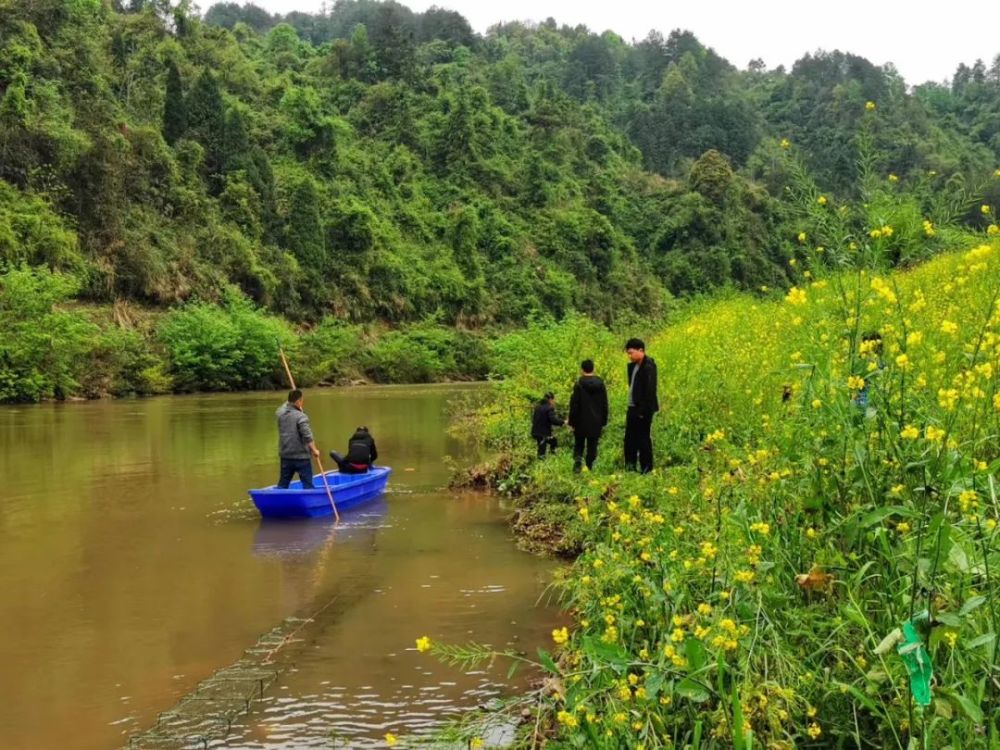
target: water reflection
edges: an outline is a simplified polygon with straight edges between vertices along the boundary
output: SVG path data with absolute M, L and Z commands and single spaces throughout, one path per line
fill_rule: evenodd
M 461 642 L 471 638 L 499 644 L 543 639 L 551 614 L 532 607 L 548 575 L 549 563 L 516 552 L 497 507 L 479 497 L 455 498 L 440 490 L 448 478 L 444 456 L 464 457 L 467 448 L 447 435 L 448 404 L 456 388 L 396 388 L 309 392 L 306 404 L 322 449 L 338 448 L 358 423 L 370 425 L 388 462 L 397 468 L 385 503 L 348 515 L 342 528 L 315 521 L 309 526 L 266 527 L 254 513 L 229 512 L 250 502 L 245 489 L 275 481 L 273 413 L 282 394 L 234 394 L 0 409 L 0 622 L 0 736 L 3 747 L 96 750 L 115 747 L 215 671 L 239 658 L 243 650 L 287 616 L 307 616 L 332 601 L 306 648 L 300 668 L 277 689 L 268 716 L 278 735 L 292 737 L 298 730 L 300 712 L 309 728 L 302 742 L 325 736 L 341 721 L 360 743 L 390 722 L 404 734 L 410 714 L 416 724 L 472 704 L 480 695 L 500 690 L 496 676 L 459 674 L 433 665 L 410 650 L 417 634 Z M 371 708 L 381 702 L 395 706 L 391 712 Z M 335 719 L 328 706 L 341 706 Z

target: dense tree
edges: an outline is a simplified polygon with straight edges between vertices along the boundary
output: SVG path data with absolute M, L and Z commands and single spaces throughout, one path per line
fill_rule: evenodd
M 167 64 L 167 74 L 163 116 L 163 136 L 168 144 L 172 145 L 186 132 L 188 124 L 186 106 L 180 74 L 174 61 L 170 60 Z
M 534 315 L 582 310 L 608 321 L 623 309 L 654 314 L 670 297 L 730 284 L 752 289 L 786 282 L 798 229 L 786 189 L 796 177 L 776 155 L 780 138 L 794 144 L 817 191 L 852 199 L 893 172 L 914 195 L 913 217 L 948 214 L 983 229 L 983 216 L 965 202 L 944 199 L 946 185 L 978 185 L 1000 162 L 1000 59 L 961 66 L 950 85 L 927 84 L 910 91 L 895 70 L 843 52 L 806 54 L 789 72 L 754 61 L 741 72 L 688 32 L 652 33 L 636 44 L 577 25 L 506 23 L 478 36 L 460 14 L 437 7 L 419 14 L 392 0 L 338 0 L 326 13 L 272 15 L 254 4 L 215 4 L 200 21 L 187 5 L 154 0 L 113 7 L 93 0 L 72 2 L 13 0 L 0 16 L 0 199 L 0 266 L 46 266 L 76 275 L 78 295 L 101 302 L 123 297 L 154 305 L 225 298 L 234 285 L 262 305 L 302 321 L 331 312 L 359 321 L 435 319 L 468 325 L 522 321 Z

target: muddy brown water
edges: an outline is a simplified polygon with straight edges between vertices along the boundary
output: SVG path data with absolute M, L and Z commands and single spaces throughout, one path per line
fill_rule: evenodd
M 461 464 L 472 459 L 469 446 L 447 435 L 450 404 L 477 396 L 476 387 L 436 386 L 316 390 L 305 401 L 322 450 L 340 449 L 355 426 L 367 424 L 377 439 L 382 462 L 395 468 L 385 500 L 347 515 L 339 528 L 323 521 L 285 524 L 262 523 L 244 491 L 276 481 L 274 412 L 283 394 L 255 393 L 0 408 L 0 744 L 3 748 L 96 750 L 119 747 L 212 673 L 235 661 L 257 638 L 287 617 L 320 615 L 307 640 L 262 703 L 236 724 L 226 747 L 267 748 L 331 747 L 376 747 L 389 730 L 400 737 L 431 733 L 440 723 L 524 686 L 500 667 L 466 673 L 439 664 L 412 648 L 418 635 L 455 643 L 474 641 L 535 652 L 559 618 L 546 589 L 555 565 L 517 550 L 496 498 L 447 491 L 448 455 Z

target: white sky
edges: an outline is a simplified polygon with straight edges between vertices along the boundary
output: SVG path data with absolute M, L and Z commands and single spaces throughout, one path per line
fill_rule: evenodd
M 761 57 L 768 66 L 790 65 L 808 51 L 840 49 L 864 56 L 877 65 L 892 61 L 910 85 L 930 80 L 949 80 L 960 61 L 971 65 L 978 56 L 988 64 L 1000 50 L 1000 35 L 988 4 L 954 5 L 926 0 L 827 0 L 823 2 L 800 0 L 606 0 L 602 2 L 570 0 L 400 0 L 417 12 L 436 5 L 461 12 L 480 33 L 498 21 L 525 20 L 541 21 L 552 15 L 560 25 L 584 24 L 594 31 L 613 30 L 627 40 L 644 38 L 651 28 L 667 34 L 676 27 L 691 30 L 702 42 L 742 69 L 752 58 Z M 272 12 L 318 12 L 322 0 L 253 0 Z M 214 0 L 200 0 L 206 10 Z

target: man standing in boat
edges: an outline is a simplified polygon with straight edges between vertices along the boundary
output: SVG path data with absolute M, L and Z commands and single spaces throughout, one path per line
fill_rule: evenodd
M 311 457 L 319 457 L 320 453 L 315 443 L 309 419 L 303 410 L 304 399 L 303 392 L 297 388 L 289 393 L 287 401 L 276 412 L 279 437 L 280 474 L 278 488 L 287 489 L 294 475 L 298 473 L 303 489 L 313 489 Z

